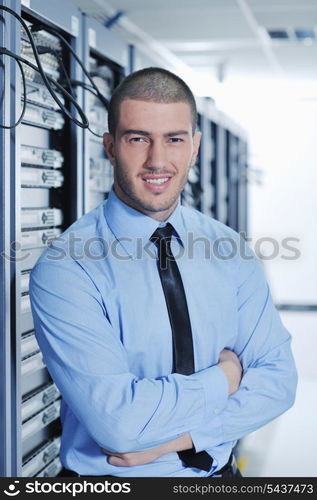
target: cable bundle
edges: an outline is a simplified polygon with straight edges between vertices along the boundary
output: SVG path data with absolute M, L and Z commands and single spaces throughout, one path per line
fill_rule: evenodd
M 82 128 L 87 128 L 93 134 L 99 137 L 103 137 L 90 129 L 88 118 L 76 100 L 73 91 L 73 87 L 79 86 L 95 95 L 108 110 L 109 101 L 102 95 L 93 79 L 72 47 L 64 37 L 55 29 L 47 26 L 39 25 L 33 26 L 31 31 L 26 23 L 21 16 L 11 9 L 5 6 L 0 6 L 0 10 L 4 10 L 14 17 L 20 22 L 32 49 L 32 54 L 36 64 L 34 64 L 28 59 L 12 52 L 4 47 L 0 47 L 0 54 L 6 55 L 14 59 L 18 65 L 21 73 L 23 90 L 23 103 L 21 115 L 14 125 L 4 125 L 0 124 L 0 127 L 6 129 L 13 129 L 21 123 L 25 114 L 26 108 L 26 81 L 24 65 L 40 75 L 45 86 L 52 97 L 60 109 L 73 123 Z M 37 32 L 43 30 L 57 37 L 70 52 L 82 69 L 90 84 L 82 81 L 70 80 L 62 59 L 57 49 L 48 47 L 45 45 L 36 45 L 32 32 Z M 45 72 L 39 55 L 48 53 L 52 54 L 58 61 L 68 88 L 68 91 L 58 82 L 52 76 L 48 76 Z M 82 121 L 77 120 L 65 106 L 58 96 L 54 88 L 58 90 L 76 109 Z

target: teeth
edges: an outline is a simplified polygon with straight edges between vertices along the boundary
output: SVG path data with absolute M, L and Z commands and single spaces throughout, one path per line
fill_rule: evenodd
M 146 179 L 146 182 L 154 184 L 161 184 L 167 181 L 169 179 L 167 178 L 162 178 L 158 179 Z

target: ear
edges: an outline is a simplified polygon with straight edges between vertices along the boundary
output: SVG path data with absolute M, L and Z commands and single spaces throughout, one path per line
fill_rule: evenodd
M 196 160 L 199 150 L 201 138 L 201 132 L 195 132 L 194 136 L 193 137 L 193 151 L 190 165 L 192 166 L 195 164 Z
M 105 151 L 112 165 L 115 166 L 116 162 L 114 152 L 114 139 L 113 135 L 107 132 L 103 134 L 103 143 Z

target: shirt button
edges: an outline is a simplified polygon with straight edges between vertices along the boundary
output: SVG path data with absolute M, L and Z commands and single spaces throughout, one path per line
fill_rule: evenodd
M 217 415 L 218 414 L 220 413 L 220 409 L 219 408 L 215 408 L 213 411 L 213 413 Z

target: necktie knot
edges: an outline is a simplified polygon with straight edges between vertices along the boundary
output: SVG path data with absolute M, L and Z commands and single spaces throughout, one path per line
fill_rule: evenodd
M 156 244 L 157 245 L 159 245 L 161 241 L 165 243 L 169 243 L 171 241 L 171 237 L 173 233 L 173 226 L 169 223 L 167 223 L 167 225 L 163 227 L 158 227 L 154 232 L 150 238 L 150 240 Z

